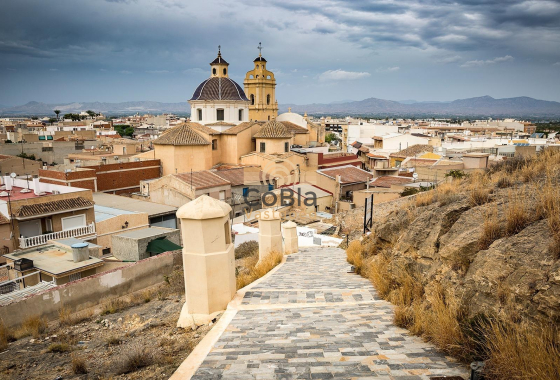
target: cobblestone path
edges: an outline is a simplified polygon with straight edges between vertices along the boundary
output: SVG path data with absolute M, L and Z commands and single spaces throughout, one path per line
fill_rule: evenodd
M 380 299 L 369 281 L 355 274 L 348 273 L 350 266 L 346 261 L 344 251 L 336 248 L 308 248 L 287 257 L 287 262 L 268 278 L 251 288 L 245 295 L 233 319 L 206 357 L 192 379 L 367 379 L 426 380 L 439 376 L 460 376 L 467 379 L 466 367 L 436 351 L 434 347 L 392 324 L 393 308 L 391 304 Z

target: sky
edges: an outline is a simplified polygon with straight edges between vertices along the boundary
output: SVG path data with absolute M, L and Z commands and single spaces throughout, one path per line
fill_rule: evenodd
M 387 1 L 344 0 L 65 0 L 0 0 L 0 104 L 10 106 L 35 101 L 50 103 L 140 101 L 183 102 L 189 100 L 197 85 L 210 75 L 209 63 L 216 57 L 218 45 L 222 46 L 222 55 L 230 64 L 230 77 L 242 85 L 245 73 L 253 68 L 259 42 L 263 45 L 262 53 L 276 77 L 278 103 L 309 104 L 375 98 L 394 100 L 443 101 L 488 95 L 498 98 L 521 96 L 560 101 L 560 1 L 484 0 L 409 0 Z

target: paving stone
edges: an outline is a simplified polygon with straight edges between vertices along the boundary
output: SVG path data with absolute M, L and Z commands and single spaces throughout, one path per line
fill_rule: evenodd
M 242 306 L 195 374 L 192 379 L 374 379 L 427 380 L 432 376 L 460 376 L 466 379 L 468 375 L 467 368 L 437 351 L 434 347 L 393 324 L 393 306 L 380 298 L 369 281 L 353 273 L 348 273 L 350 266 L 346 261 L 345 252 L 335 248 L 314 248 L 303 250 L 288 257 L 286 263 L 274 273 L 245 294 Z

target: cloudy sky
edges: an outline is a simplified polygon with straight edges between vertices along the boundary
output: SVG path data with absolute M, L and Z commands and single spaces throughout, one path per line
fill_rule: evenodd
M 166 102 L 186 101 L 190 98 L 197 84 L 209 76 L 209 62 L 215 58 L 218 44 L 222 46 L 222 54 L 230 64 L 230 76 L 240 84 L 258 53 L 258 43 L 263 42 L 263 54 L 277 78 L 277 97 L 280 103 L 300 104 L 362 99 L 372 97 L 395 100 L 448 100 L 486 95 L 497 97 L 529 96 L 541 99 L 560 101 L 560 1 L 478 0 L 410 0 L 388 1 L 341 0 L 0 0 L 0 104 L 15 105 L 34 100 L 46 102 L 155 100 Z

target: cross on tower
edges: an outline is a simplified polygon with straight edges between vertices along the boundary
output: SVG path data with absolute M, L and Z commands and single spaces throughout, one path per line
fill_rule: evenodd
M 259 43 L 259 47 L 258 45 L 259 52 L 259 56 L 263 56 L 261 55 L 262 51 L 262 45 L 260 41 Z
M 218 53 L 220 56 L 221 52 L 221 45 L 219 45 L 218 48 L 219 49 Z

